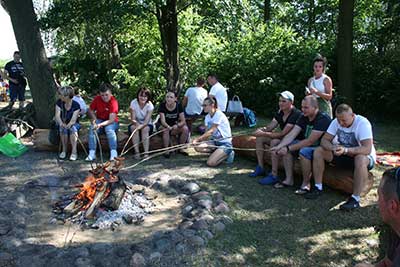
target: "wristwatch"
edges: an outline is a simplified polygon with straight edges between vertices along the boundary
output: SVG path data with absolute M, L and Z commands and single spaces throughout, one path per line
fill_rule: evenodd
M 346 146 L 344 149 L 344 153 L 342 154 L 347 155 L 348 152 L 348 148 Z

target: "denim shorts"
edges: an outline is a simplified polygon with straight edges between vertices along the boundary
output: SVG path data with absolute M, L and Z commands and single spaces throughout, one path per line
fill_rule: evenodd
M 211 140 L 213 146 L 214 145 L 218 147 L 217 149 L 223 149 L 224 153 L 228 155 L 233 151 L 233 147 L 231 142 L 217 141 Z
M 149 124 L 147 125 L 149 128 L 149 135 L 150 135 L 152 134 L 154 129 L 154 125 L 153 124 Z M 128 135 L 130 136 L 132 134 L 131 127 L 133 124 L 129 124 L 128 127 Z
M 307 159 L 311 161 L 313 160 L 313 156 L 314 150 L 318 147 L 304 147 L 299 150 L 299 155 L 302 156 Z
M 73 125 L 68 129 L 64 128 L 60 126 L 59 125 L 59 130 L 61 135 L 67 135 L 71 133 L 77 133 L 80 129 L 81 127 L 79 123 L 76 123 Z

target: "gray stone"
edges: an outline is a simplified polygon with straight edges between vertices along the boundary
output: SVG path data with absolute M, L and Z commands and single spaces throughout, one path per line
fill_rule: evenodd
M 211 232 L 207 230 L 204 230 L 200 232 L 201 237 L 206 240 L 209 240 L 213 238 L 214 236 Z
M 170 186 L 178 190 L 182 189 L 185 186 L 186 182 L 187 181 L 177 178 L 173 178 L 168 181 L 169 186 Z
M 192 226 L 193 229 L 198 230 L 204 230 L 208 228 L 208 225 L 206 221 L 201 219 L 196 221 L 195 221 Z
M 214 211 L 217 213 L 226 213 L 230 211 L 230 210 L 228 206 L 225 202 L 222 202 L 219 204 L 215 207 L 214 206 Z
M 0 221 L 0 235 L 5 235 L 9 232 L 10 232 L 12 228 L 10 224 L 5 221 Z
M 126 256 L 130 255 L 131 251 L 129 248 L 129 247 L 121 245 L 122 246 L 118 246 L 114 247 L 114 250 L 115 254 L 119 256 L 120 257 L 128 257 Z
M 201 199 L 205 197 L 206 197 L 210 198 L 209 193 L 210 192 L 204 191 L 200 191 L 200 192 L 193 194 L 192 197 L 193 198 L 197 200 Z
M 147 186 L 151 186 L 153 183 L 153 181 L 151 179 L 142 177 L 140 177 L 136 179 L 135 178 L 134 183 L 141 185 Z
M 144 257 L 139 253 L 135 253 L 131 258 L 130 263 L 130 267 L 141 267 L 145 266 L 146 262 Z
M 186 230 L 182 230 L 181 233 L 184 237 L 188 238 L 194 236 L 196 233 L 196 231 L 192 229 L 184 229 Z
M 230 217 L 226 215 L 222 215 L 219 220 L 225 224 L 227 225 L 228 224 L 232 224 L 233 222 L 233 221 Z
M 5 252 L 0 252 L 0 265 L 1 267 L 6 266 L 14 266 L 15 262 L 14 261 L 13 255 Z
M 153 264 L 159 263 L 161 259 L 162 255 L 160 252 L 154 252 L 150 254 L 149 259 L 150 263 Z
M 205 245 L 205 243 L 204 239 L 199 236 L 193 236 L 188 239 L 189 244 L 193 246 L 201 247 Z
M 186 229 L 190 228 L 193 224 L 193 222 L 191 221 L 186 220 L 184 221 L 179 225 L 179 229 Z
M 177 244 L 175 248 L 176 252 L 181 253 L 185 253 L 187 249 L 187 247 L 182 243 L 178 243 L 180 244 Z
M 183 240 L 183 236 L 175 230 L 176 231 L 172 231 L 169 235 L 169 238 L 171 242 L 176 243 L 177 243 Z
M 169 249 L 171 245 L 170 241 L 164 238 L 160 239 L 155 242 L 156 249 L 161 252 L 165 251 Z
M 91 261 L 90 258 L 86 257 L 80 257 L 75 260 L 75 266 L 79 267 L 83 267 L 94 266 Z
M 212 208 L 212 200 L 204 199 L 202 199 L 198 201 L 198 205 L 206 209 L 211 210 Z
M 192 205 L 189 205 L 185 206 L 182 210 L 182 214 L 185 215 L 186 215 L 193 210 L 193 206 Z
M 95 244 L 90 247 L 90 250 L 92 254 L 103 255 L 109 252 L 112 248 L 113 247 L 109 244 L 103 243 L 97 243 L 99 244 Z
M 222 193 L 221 193 L 218 191 L 213 191 L 212 194 L 213 199 L 218 205 L 222 200 L 223 202 L 223 197 Z
M 200 186 L 197 184 L 193 182 L 189 182 L 191 183 L 186 184 L 183 189 L 190 194 L 194 194 L 200 191 Z
M 166 194 L 169 195 L 174 196 L 178 194 L 178 192 L 173 188 L 167 188 L 165 191 Z
M 90 254 L 88 249 L 85 247 L 79 247 L 75 248 L 70 252 L 77 257 L 84 258 L 89 257 Z
M 225 224 L 222 223 L 222 222 L 218 222 L 212 225 L 212 232 L 215 234 L 221 232 L 223 232 L 225 229 Z
M 212 223 L 210 222 L 214 221 L 215 218 L 211 215 L 209 214 L 203 214 L 205 215 L 200 215 L 202 216 L 198 219 L 204 220 L 208 223 Z
M 190 198 L 187 194 L 180 194 L 177 196 L 180 201 L 187 202 L 191 199 Z

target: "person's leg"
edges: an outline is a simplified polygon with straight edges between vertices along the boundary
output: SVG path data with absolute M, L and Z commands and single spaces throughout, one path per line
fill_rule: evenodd
M 283 156 L 283 162 L 286 178 L 281 182 L 288 185 L 293 185 L 294 181 L 293 175 L 294 163 L 294 158 L 293 156 L 290 152 Z
M 72 126 L 69 132 L 70 132 L 70 137 L 71 149 L 71 153 L 70 160 L 76 160 L 77 158 L 77 142 L 78 136 L 79 124 L 74 124 L 76 125 Z
M 364 184 L 368 177 L 368 170 L 369 160 L 368 156 L 362 155 L 356 155 L 354 158 L 354 167 L 353 188 L 353 196 L 357 196 L 359 197 L 362 191 L 362 188 Z
M 149 137 L 148 139 L 150 132 L 150 128 L 148 125 L 141 130 L 141 135 L 143 144 L 144 152 L 145 153 L 144 156 L 147 156 L 149 151 Z
M 303 181 L 301 187 L 302 188 L 306 188 L 310 189 L 310 183 L 312 175 L 312 164 L 314 148 L 312 147 L 302 147 L 299 152 Z M 319 190 L 322 190 L 322 184 L 317 185 L 317 181 L 316 183 L 316 187 L 317 186 Z
M 184 126 L 179 128 L 178 127 L 180 136 L 179 139 L 179 144 L 183 144 L 187 143 L 189 135 L 189 129 L 185 124 Z
M 163 144 L 164 148 L 165 148 L 169 147 L 170 137 L 170 131 L 168 129 L 164 129 L 164 131 L 162 133 Z
M 111 124 L 104 127 L 106 129 L 104 129 L 106 134 L 110 150 L 110 160 L 112 160 L 116 157 L 118 156 L 117 147 L 117 136 L 116 132 L 118 128 L 118 123 L 115 122 Z
M 18 89 L 16 85 L 10 83 L 9 87 L 10 97 L 10 101 L 8 107 L 12 108 L 14 104 L 17 99 L 18 93 Z
M 60 155 L 60 158 L 65 158 L 66 156 L 67 151 L 68 147 L 68 132 L 66 131 L 60 131 L 60 137 L 62 145 L 62 151 Z
M 18 90 L 18 96 L 19 104 L 19 108 L 23 108 L 24 107 L 25 95 L 25 87 L 23 86 L 17 86 L 19 87 Z
M 269 145 L 271 141 L 272 140 L 268 137 L 257 137 L 256 140 L 256 151 L 258 166 L 262 167 L 264 166 L 264 162 L 265 144 Z M 272 147 L 272 144 L 271 145 Z
M 221 163 L 226 159 L 228 158 L 228 154 L 226 154 L 223 148 L 218 148 L 210 155 L 207 161 L 207 165 L 211 167 L 213 167 L 217 166 Z
M 313 168 L 313 173 L 314 179 L 316 184 L 322 184 L 323 179 L 323 175 L 325 168 L 325 162 L 331 162 L 333 159 L 333 154 L 331 151 L 327 150 L 326 151 L 323 147 L 319 147 L 315 149 L 313 157 L 313 164 L 312 162 Z M 303 179 L 303 185 L 305 185 L 305 181 Z
M 271 157 L 271 171 L 272 175 L 276 176 L 278 175 L 279 161 L 279 157 L 276 153 L 272 152 L 273 153 L 269 152 Z M 272 141 L 271 139 L 270 145 L 271 147 L 275 146 L 279 144 L 281 140 L 279 139 L 273 139 Z
M 137 160 L 140 156 L 139 157 L 140 152 L 139 145 L 138 145 L 140 141 L 139 131 L 136 131 L 134 135 L 132 137 L 132 142 L 134 149 L 135 157 Z M 132 133 L 134 132 L 136 128 L 135 125 L 130 125 L 129 128 L 129 132 Z

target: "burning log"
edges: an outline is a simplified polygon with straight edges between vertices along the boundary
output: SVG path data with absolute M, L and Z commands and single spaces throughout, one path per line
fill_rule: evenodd
M 348 169 L 343 169 L 328 165 L 327 163 L 325 170 L 323 178 L 323 182 L 327 185 L 333 188 L 347 193 L 352 194 L 353 190 L 353 174 L 352 170 Z M 239 148 L 256 148 L 256 137 L 250 136 L 240 136 L 238 137 L 233 137 L 233 146 Z M 366 195 L 371 189 L 373 185 L 374 179 L 373 173 L 369 172 L 368 177 L 363 186 L 363 189 L 361 195 Z M 252 158 L 256 158 L 256 151 L 242 151 L 238 150 L 237 153 L 242 156 Z M 271 160 L 270 153 L 266 152 L 264 154 L 264 162 L 271 165 Z M 295 162 L 295 172 L 301 175 L 301 168 L 300 163 L 297 159 Z M 280 168 L 283 168 L 282 162 L 280 162 Z M 265 146 L 265 150 L 269 148 L 268 146 Z

